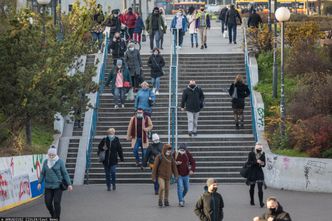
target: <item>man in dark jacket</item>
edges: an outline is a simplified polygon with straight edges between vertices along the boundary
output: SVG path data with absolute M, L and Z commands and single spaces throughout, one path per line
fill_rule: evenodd
M 257 28 L 260 26 L 258 25 L 262 23 L 262 20 L 259 14 L 256 13 L 256 10 L 253 10 L 248 19 L 248 27 L 252 27 Z
M 221 9 L 219 16 L 219 20 L 221 21 L 221 31 L 223 35 L 225 28 L 225 24 L 226 16 L 228 9 L 227 7 L 223 7 L 225 8 Z
M 103 162 L 106 178 L 107 191 L 111 191 L 111 182 L 112 184 L 113 190 L 116 190 L 116 166 L 118 162 L 118 156 L 119 156 L 122 163 L 124 161 L 122 147 L 118 137 L 115 136 L 115 130 L 114 128 L 110 128 L 107 132 L 107 137 L 103 138 L 98 146 L 98 153 L 97 151 L 98 156 L 100 155 L 102 151 L 105 151 L 105 159 Z
M 143 162 L 143 166 L 146 167 L 148 162 L 150 168 L 153 169 L 154 165 L 155 158 L 162 152 L 163 144 L 160 140 L 160 139 L 157 133 L 154 133 L 152 136 L 152 144 L 148 147 L 146 152 L 144 156 Z M 159 191 L 159 188 L 158 179 L 155 180 L 154 185 L 155 195 L 158 195 Z
M 192 155 L 187 148 L 187 144 L 183 143 L 179 145 L 178 151 L 174 153 L 174 157 L 177 167 L 179 175 L 177 182 L 177 192 L 179 201 L 179 205 L 180 207 L 184 207 L 185 202 L 184 198 L 187 193 L 189 189 L 189 176 L 194 174 L 196 166 L 196 163 Z
M 160 37 L 161 31 L 166 32 L 166 27 L 163 19 L 159 12 L 159 8 L 157 7 L 155 7 L 152 14 L 148 16 L 145 22 L 146 26 L 145 24 L 146 29 L 149 34 L 150 42 L 150 49 L 153 50 L 154 46 L 154 39 L 156 42 L 156 47 L 159 48 L 160 48 Z
M 255 221 L 291 221 L 291 217 L 290 216 L 287 212 L 283 211 L 283 208 L 279 203 L 275 197 L 269 197 L 267 200 L 267 211 L 259 217 L 256 217 L 252 220 Z
M 239 25 L 242 24 L 242 20 L 239 13 L 235 8 L 234 5 L 231 5 L 229 10 L 227 11 L 226 16 L 226 20 L 225 22 L 228 28 L 229 40 L 230 45 L 232 42 L 233 41 L 235 45 L 236 44 L 237 26 L 239 22 Z
M 123 60 L 125 51 L 127 50 L 126 44 L 124 40 L 122 38 L 121 40 L 120 33 L 118 32 L 116 32 L 109 47 L 109 49 L 112 49 L 112 57 L 114 66 L 116 64 L 116 60 L 119 59 Z
M 121 28 L 121 24 L 120 20 L 118 16 L 119 12 L 119 10 L 115 9 L 114 11 L 113 9 L 111 15 L 108 16 L 105 21 L 104 24 L 106 27 L 110 27 L 110 33 L 109 38 L 111 42 L 113 38 L 115 33 L 118 32 L 120 32 Z
M 202 108 L 203 108 L 204 104 L 204 95 L 202 89 L 197 86 L 195 81 L 194 80 L 190 80 L 188 87 L 183 91 L 182 98 L 181 107 L 181 111 L 185 111 L 186 109 L 188 120 L 188 133 L 191 138 L 192 135 L 197 136 L 197 129 L 199 113 Z
M 217 183 L 215 179 L 211 178 L 210 177 L 207 181 L 207 189 L 208 191 L 203 194 L 197 202 L 194 211 L 201 221 L 222 221 L 224 216 L 223 213 L 224 203 L 221 194 L 217 193 Z

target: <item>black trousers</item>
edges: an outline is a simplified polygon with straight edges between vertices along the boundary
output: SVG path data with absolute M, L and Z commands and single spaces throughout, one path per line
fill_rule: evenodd
M 61 207 L 62 190 L 60 189 L 45 189 L 45 193 L 44 197 L 46 206 L 52 218 L 56 218 L 60 219 Z

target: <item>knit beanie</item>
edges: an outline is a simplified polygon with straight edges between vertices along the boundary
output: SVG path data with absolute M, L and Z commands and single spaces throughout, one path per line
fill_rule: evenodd
M 187 146 L 186 143 L 182 143 L 180 144 L 178 149 L 181 150 L 179 149 L 187 150 Z
M 158 140 L 160 139 L 157 133 L 155 133 L 152 135 L 152 139 L 153 141 Z
M 48 154 L 50 154 L 57 155 L 57 151 L 56 147 L 52 145 L 48 150 Z
M 216 181 L 214 178 L 208 178 L 206 182 L 207 186 L 208 187 L 213 184 L 217 182 Z

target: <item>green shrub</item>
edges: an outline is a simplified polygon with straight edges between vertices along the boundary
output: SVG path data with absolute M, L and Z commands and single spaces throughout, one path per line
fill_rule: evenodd
M 332 148 L 330 148 L 326 150 L 322 153 L 322 157 L 325 158 L 332 158 Z

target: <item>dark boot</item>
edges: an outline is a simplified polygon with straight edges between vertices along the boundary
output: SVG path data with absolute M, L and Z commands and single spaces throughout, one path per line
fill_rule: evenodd
M 199 44 L 197 42 L 196 44 L 196 48 L 198 48 Z
M 158 204 L 159 207 L 162 207 L 163 205 L 162 201 L 163 200 L 159 199 Z
M 169 206 L 169 204 L 168 200 L 164 200 L 164 204 L 165 206 Z
M 194 47 L 194 43 L 192 43 L 191 45 L 192 49 Z
M 254 185 L 253 188 L 251 184 L 249 192 L 250 196 L 250 205 L 255 205 L 254 200 Z
M 265 203 L 264 205 L 263 198 L 263 193 L 264 192 L 260 191 L 258 193 L 260 204 L 261 209 L 263 206 L 264 208 Z

